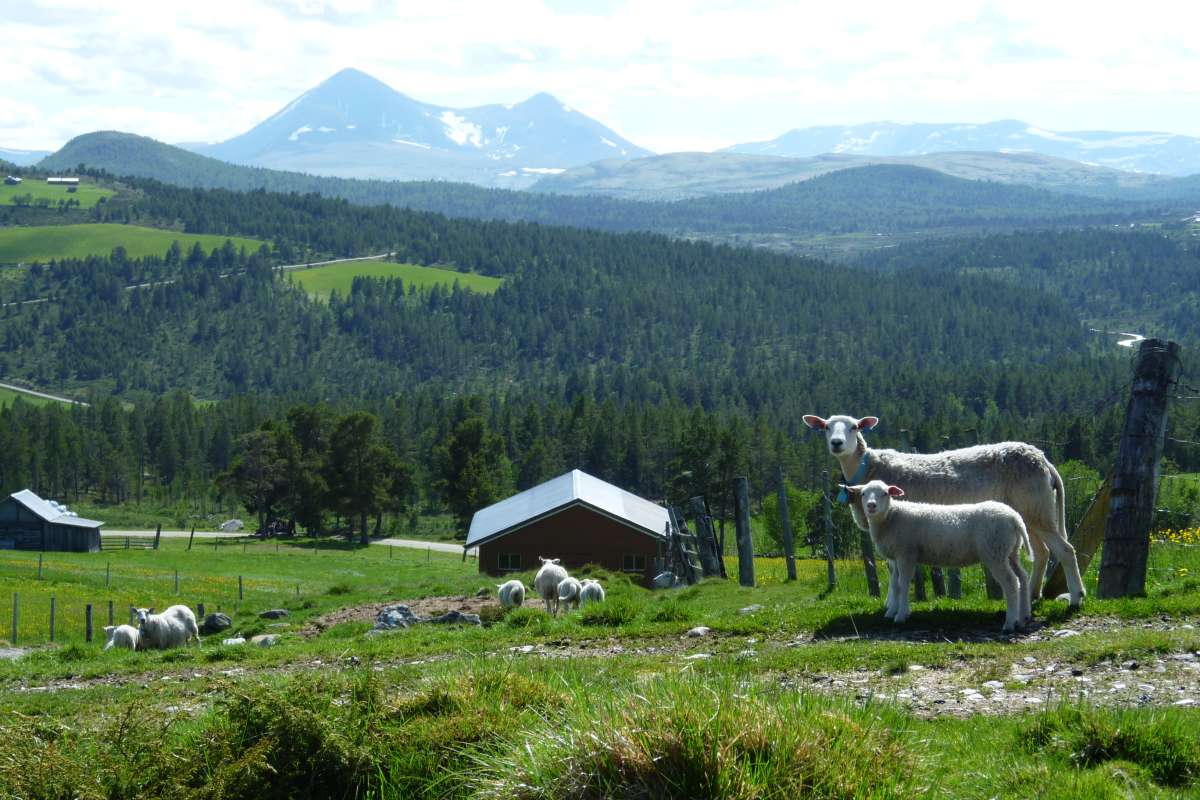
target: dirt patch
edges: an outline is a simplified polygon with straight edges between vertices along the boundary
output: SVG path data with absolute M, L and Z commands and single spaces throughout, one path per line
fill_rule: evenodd
M 344 608 L 311 619 L 299 633 L 308 639 L 316 636 L 332 626 L 347 622 L 365 622 L 373 624 L 382 610 L 393 605 L 404 604 L 418 617 L 435 617 L 455 610 L 465 613 L 481 614 L 482 609 L 489 607 L 498 607 L 498 601 L 492 596 L 481 597 L 464 595 L 465 596 L 436 596 L 412 600 L 397 599 L 384 602 Z

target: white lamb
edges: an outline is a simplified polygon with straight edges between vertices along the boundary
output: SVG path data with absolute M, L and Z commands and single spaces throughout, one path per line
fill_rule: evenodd
M 582 585 L 579 580 L 569 576 L 559 583 L 558 588 L 558 598 L 560 606 L 565 603 L 568 611 L 578 609 L 581 601 Z
M 501 584 L 497 585 L 499 599 L 502 607 L 506 608 L 515 607 L 521 607 L 524 601 L 526 589 L 523 583 L 519 580 L 514 579 Z
M 878 480 L 866 484 L 845 487 L 851 501 L 863 504 L 872 540 L 879 551 L 897 566 L 890 574 L 889 601 L 884 615 L 899 623 L 906 621 L 910 613 L 908 589 L 918 563 L 951 567 L 983 563 L 1003 589 L 1007 610 L 1003 632 L 1014 632 L 1029 615 L 1028 579 L 1019 559 L 1020 548 L 1029 546 L 1028 536 L 1020 515 L 1007 505 L 994 501 L 956 505 L 939 505 L 900 501 L 905 490 Z
M 558 589 L 559 584 L 569 576 L 567 570 L 560 565 L 560 558 L 547 559 L 539 556 L 542 565 L 534 579 L 534 589 L 543 600 L 548 614 L 557 615 L 559 602 Z
M 606 596 L 603 586 L 597 581 L 593 579 L 586 579 L 581 582 L 580 603 L 581 607 L 592 602 L 604 602 Z
M 115 647 L 133 650 L 139 649 L 140 641 L 139 630 L 131 625 L 123 624 L 119 626 L 105 626 L 106 642 L 103 649 L 106 651 Z
M 146 649 L 152 648 L 161 649 L 184 646 L 193 638 L 200 644 L 199 632 L 195 616 L 191 609 L 184 605 L 173 605 L 160 614 L 155 614 L 153 608 L 142 608 L 136 609 L 142 646 Z
M 846 483 L 862 484 L 875 479 L 903 487 L 908 497 L 918 501 L 943 505 L 995 500 L 1011 506 L 1023 519 L 1032 548 L 1033 566 L 1030 583 L 1031 603 L 1040 592 L 1050 551 L 1064 567 L 1072 608 L 1079 607 L 1085 594 L 1074 549 L 1068 540 L 1065 512 L 1065 491 L 1060 474 L 1039 449 L 1025 443 L 1007 442 L 970 447 L 933 454 L 914 454 L 868 448 L 861 433 L 878 425 L 878 418 L 869 416 L 858 419 L 847 416 L 834 416 L 826 419 L 807 414 L 803 419 L 810 428 L 824 431 L 829 451 L 839 463 Z M 869 530 L 857 503 L 850 504 L 855 523 L 863 530 Z

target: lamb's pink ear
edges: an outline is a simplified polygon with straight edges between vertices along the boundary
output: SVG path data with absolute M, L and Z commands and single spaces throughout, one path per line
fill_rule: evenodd
M 827 421 L 816 415 L 804 415 L 802 418 L 805 423 L 810 429 L 817 430 L 823 430 L 827 428 Z
M 899 487 L 893 485 L 889 485 L 887 491 L 888 495 L 896 498 L 903 498 L 905 494 L 904 490 Z
M 855 427 L 860 430 L 865 431 L 872 430 L 879 422 L 879 418 L 872 416 L 868 416 L 857 420 Z

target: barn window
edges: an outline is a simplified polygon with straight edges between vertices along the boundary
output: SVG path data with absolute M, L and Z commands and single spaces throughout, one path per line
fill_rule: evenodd
M 498 569 L 502 571 L 519 571 L 521 568 L 521 559 L 519 553 L 498 553 Z
M 623 563 L 622 570 L 626 572 L 644 572 L 646 568 L 646 557 L 642 554 L 625 554 L 623 557 Z

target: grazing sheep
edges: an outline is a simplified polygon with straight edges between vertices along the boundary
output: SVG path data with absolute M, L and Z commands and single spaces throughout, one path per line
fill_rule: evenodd
M 506 608 L 515 607 L 521 607 L 524 601 L 526 589 L 522 582 L 514 579 L 502 584 L 497 585 L 499 599 L 502 607 Z
M 580 601 L 581 607 L 592 602 L 604 602 L 606 596 L 603 586 L 597 581 L 593 579 L 586 579 L 581 582 Z
M 581 601 L 582 584 L 576 579 L 572 577 L 568 577 L 559 583 L 557 588 L 559 604 L 566 604 L 568 611 L 578 609 Z
M 837 460 L 847 483 L 862 484 L 874 479 L 903 487 L 910 498 L 924 503 L 956 504 L 995 500 L 1011 506 L 1023 519 L 1032 548 L 1033 566 L 1030 583 L 1031 603 L 1040 592 L 1050 551 L 1064 567 L 1072 608 L 1079 607 L 1085 594 L 1074 549 L 1068 541 L 1065 515 L 1065 491 L 1060 474 L 1039 449 L 1025 443 L 1007 442 L 970 447 L 933 454 L 913 454 L 869 448 L 861 433 L 878 425 L 877 417 L 834 416 L 827 419 L 805 414 L 804 421 L 812 430 L 824 430 L 829 451 Z M 850 506 L 857 527 L 869 530 L 857 503 Z
M 557 615 L 559 599 L 558 594 L 558 585 L 569 576 L 567 570 L 560 565 L 560 559 L 555 558 L 551 559 L 538 556 L 542 564 L 534 579 L 534 589 L 543 600 L 548 614 Z
M 889 602 L 885 615 L 900 624 L 909 617 L 909 586 L 919 562 L 940 566 L 964 566 L 976 563 L 984 564 L 1003 589 L 1008 611 L 1002 631 L 1014 632 L 1029 615 L 1028 579 L 1019 559 L 1021 546 L 1029 547 L 1027 532 L 1019 514 L 1007 505 L 994 501 L 956 505 L 939 505 L 900 501 L 905 495 L 904 489 L 875 480 L 866 484 L 844 487 L 851 500 L 863 505 L 872 540 L 881 553 L 897 565 L 890 575 Z
M 161 649 L 184 646 L 193 638 L 200 644 L 199 632 L 195 616 L 191 609 L 184 605 L 174 605 L 165 610 L 162 614 L 155 614 L 153 608 L 144 608 L 136 609 L 142 646 L 146 649 L 152 648 Z
M 106 651 L 115 647 L 133 650 L 140 650 L 140 636 L 138 628 L 124 624 L 119 626 L 105 626 L 106 643 L 103 649 Z

